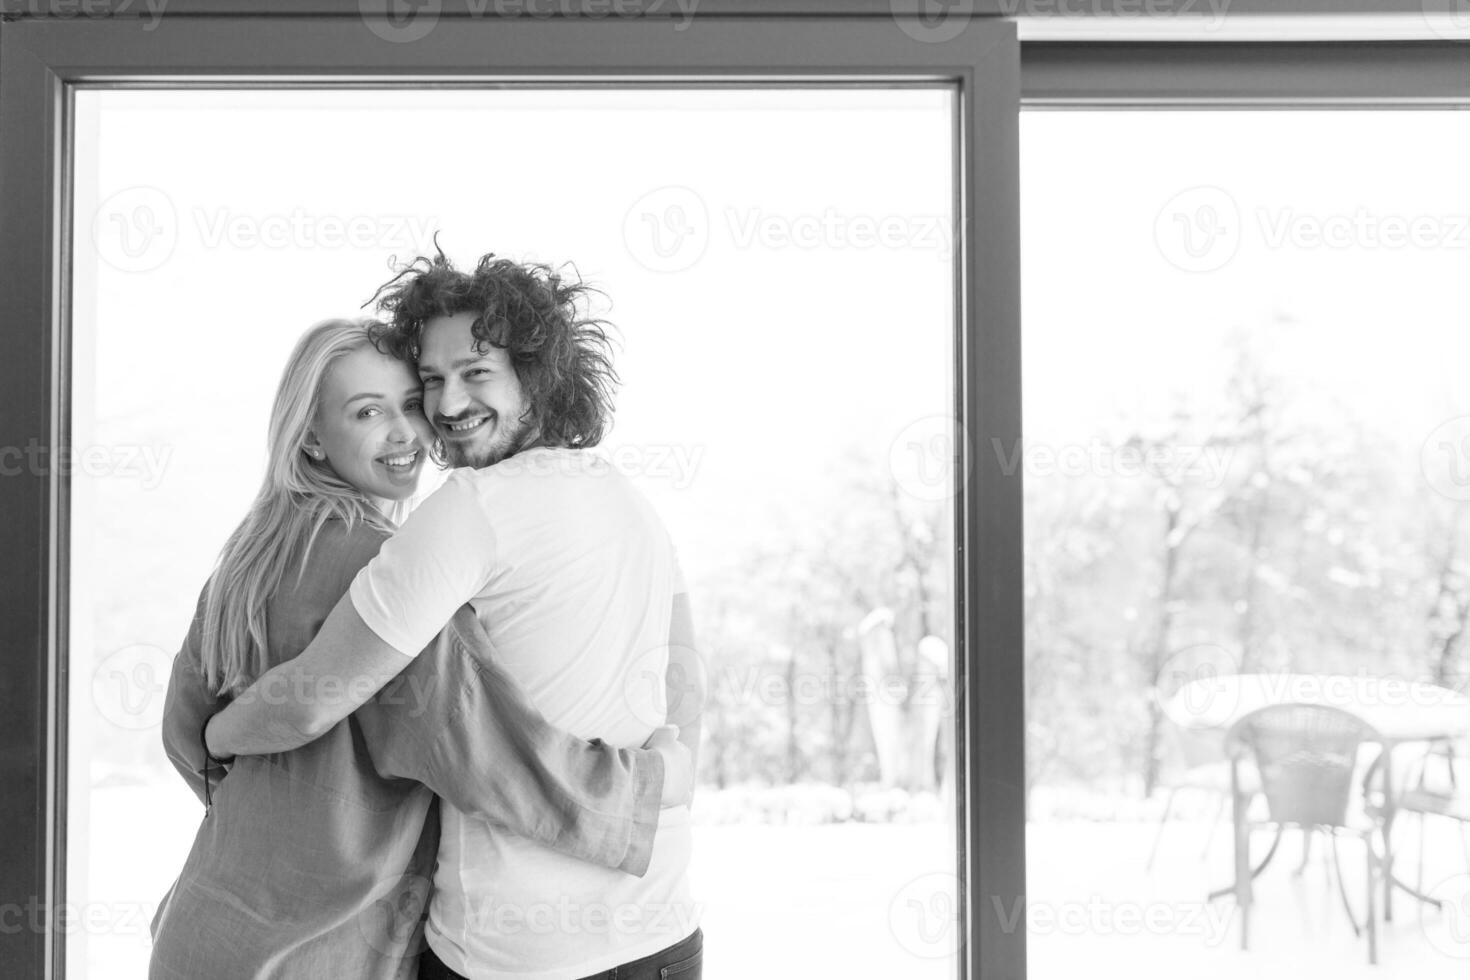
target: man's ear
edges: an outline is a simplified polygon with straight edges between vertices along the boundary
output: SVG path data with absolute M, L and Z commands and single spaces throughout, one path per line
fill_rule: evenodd
M 314 430 L 308 430 L 302 444 L 302 448 L 305 453 L 314 460 L 320 461 L 324 459 L 325 454 Z

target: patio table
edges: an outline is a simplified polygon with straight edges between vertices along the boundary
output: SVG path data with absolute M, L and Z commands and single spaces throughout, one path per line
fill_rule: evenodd
M 1397 807 L 1392 765 L 1394 750 L 1404 744 L 1451 740 L 1470 733 L 1470 698 L 1448 688 L 1399 678 L 1362 675 L 1266 674 L 1217 674 L 1188 682 L 1162 704 L 1165 716 L 1179 726 L 1194 731 L 1217 731 L 1222 741 L 1234 723 L 1257 708 L 1281 704 L 1325 705 L 1348 711 L 1372 727 L 1374 733 L 1369 739 L 1382 746 L 1375 764 L 1382 768 L 1383 792 L 1382 834 L 1384 843 L 1384 920 L 1392 920 L 1391 894 L 1396 886 L 1425 902 L 1435 902 L 1396 877 L 1392 869 L 1391 831 Z M 1271 858 L 1269 853 L 1256 872 Z M 1229 893 L 1228 888 L 1212 894 Z

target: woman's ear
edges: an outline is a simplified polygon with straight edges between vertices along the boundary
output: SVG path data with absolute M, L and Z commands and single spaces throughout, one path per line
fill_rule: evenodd
M 302 445 L 303 450 L 312 460 L 321 461 L 324 459 L 324 452 L 314 430 L 308 430 Z

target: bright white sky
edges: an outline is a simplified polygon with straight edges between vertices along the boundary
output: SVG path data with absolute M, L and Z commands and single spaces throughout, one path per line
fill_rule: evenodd
M 268 403 L 290 345 L 305 327 L 323 317 L 352 314 L 388 276 L 390 259 L 427 251 L 434 230 L 450 256 L 467 265 L 485 251 L 556 263 L 569 260 L 607 292 L 624 343 L 614 447 L 650 447 L 643 480 L 695 570 L 717 565 L 775 503 L 819 495 L 828 464 L 849 443 L 869 449 L 880 464 L 904 425 L 948 409 L 952 312 L 949 254 L 951 106 L 944 89 L 356 92 L 87 92 L 79 100 L 78 241 L 82 251 L 78 335 L 95 338 L 95 412 L 105 441 L 166 438 L 173 450 L 166 483 L 139 505 L 198 520 L 183 561 L 197 580 L 249 501 L 260 475 Z M 360 226 L 359 248 L 322 239 L 353 220 Z M 206 485 L 211 499 L 205 512 L 187 504 Z M 88 272 L 95 273 L 95 305 L 85 302 Z M 675 450 L 694 471 L 672 472 Z
M 1457 163 L 1470 158 L 1470 117 L 1457 111 L 1035 112 L 1022 114 L 1025 418 L 1028 440 L 1083 438 L 1098 422 L 1159 409 L 1175 389 L 1210 395 L 1228 366 L 1220 356 L 1221 337 L 1234 325 L 1254 331 L 1266 343 L 1273 369 L 1297 380 L 1315 415 L 1340 421 L 1347 410 L 1404 444 L 1406 466 L 1415 466 L 1423 439 L 1444 420 L 1470 410 L 1470 386 L 1463 381 L 1470 354 L 1465 285 L 1470 274 L 1470 190 Z M 1421 221 L 1420 241 L 1393 243 L 1393 226 Z M 1206 249 L 1202 208 L 1213 208 L 1222 233 Z M 1312 221 L 1345 234 L 1327 245 L 1310 230 Z M 1193 227 L 1198 263 L 1183 248 L 1186 227 Z

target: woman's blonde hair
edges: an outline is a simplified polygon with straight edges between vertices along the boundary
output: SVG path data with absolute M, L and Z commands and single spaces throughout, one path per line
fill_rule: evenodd
M 304 573 L 306 556 L 326 521 L 336 516 L 352 528 L 360 522 L 391 532 L 393 526 L 363 494 L 335 474 L 327 462 L 310 458 L 303 448 L 316 414 L 327 373 L 335 362 L 351 352 L 374 346 L 374 331 L 380 325 L 372 318 L 328 319 L 306 330 L 291 353 L 276 392 L 269 423 L 269 459 L 263 483 L 249 511 L 224 545 L 207 589 L 200 654 L 206 683 L 218 696 L 238 694 L 268 668 L 267 612 L 269 600 L 280 586 L 287 569 L 298 561 Z

